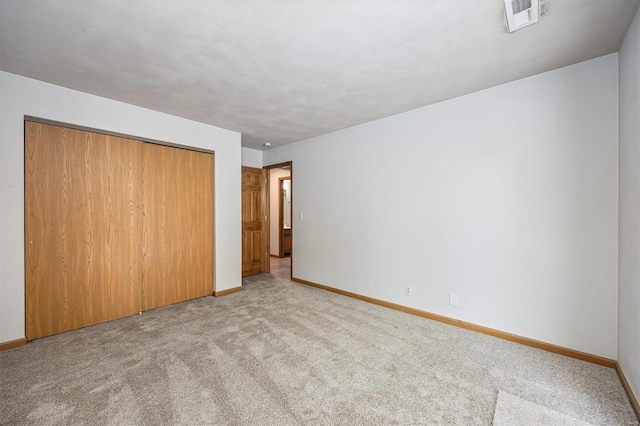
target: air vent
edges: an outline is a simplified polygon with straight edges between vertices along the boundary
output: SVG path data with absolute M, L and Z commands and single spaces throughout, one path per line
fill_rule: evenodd
M 531 9 L 532 5 L 532 1 L 530 0 L 512 0 L 511 3 L 513 16 L 528 9 Z
M 505 10 L 509 32 L 512 32 L 537 22 L 539 18 L 539 0 L 504 0 L 505 6 Z

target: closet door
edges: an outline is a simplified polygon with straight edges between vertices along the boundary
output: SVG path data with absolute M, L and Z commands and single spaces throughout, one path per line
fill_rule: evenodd
M 142 142 L 31 122 L 25 122 L 25 226 L 26 335 L 29 340 L 137 313 L 142 310 L 140 282 L 142 277 L 142 258 L 140 254 L 142 241 L 142 215 L 140 209 L 142 198 Z
M 143 310 L 150 309 L 212 294 L 213 290 L 213 154 L 144 143 L 143 152 L 143 286 Z

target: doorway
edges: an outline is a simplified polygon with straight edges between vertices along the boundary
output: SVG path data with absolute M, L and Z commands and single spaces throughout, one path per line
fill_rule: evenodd
M 293 238 L 293 189 L 292 162 L 286 162 L 265 167 L 269 174 L 269 211 L 270 225 L 269 229 L 271 274 L 278 277 L 290 279 L 292 275 L 292 263 L 294 249 Z
M 292 239 L 291 224 L 292 220 L 291 203 L 291 178 L 290 177 L 285 177 L 279 178 L 279 198 L 278 202 L 279 208 L 279 257 L 282 258 L 291 255 L 292 245 Z

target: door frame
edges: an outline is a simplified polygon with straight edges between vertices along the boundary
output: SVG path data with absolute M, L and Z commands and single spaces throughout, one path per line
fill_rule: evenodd
M 294 181 L 294 172 L 293 161 L 288 161 L 265 166 L 263 166 L 263 169 L 268 170 L 290 166 L 290 174 L 289 178 L 291 182 L 290 186 L 291 196 L 291 210 L 292 214 L 291 223 L 292 243 L 292 247 L 290 255 L 291 262 L 290 263 L 290 277 L 293 277 L 294 252 L 295 252 L 293 241 L 295 231 L 294 228 Z M 270 200 L 271 199 L 270 188 L 270 173 L 267 173 L 268 178 L 267 195 L 267 199 Z M 269 224 L 271 220 L 270 208 L 269 211 L 268 217 Z M 269 225 L 268 230 L 268 237 L 270 242 L 270 227 Z M 279 253 L 282 253 L 282 244 L 280 244 Z M 279 231 L 282 233 L 282 230 Z
M 278 231 L 279 237 L 279 257 L 281 258 L 285 257 L 283 240 L 284 242 L 284 221 L 285 213 L 283 205 L 283 181 L 290 181 L 290 197 L 292 193 L 291 186 L 291 176 L 278 178 L 279 182 L 279 193 L 278 200 L 279 208 L 278 206 L 279 214 L 279 227 Z M 290 202 L 289 208 L 291 216 L 291 220 L 290 229 L 294 228 L 291 226 L 293 221 L 292 212 L 292 203 Z

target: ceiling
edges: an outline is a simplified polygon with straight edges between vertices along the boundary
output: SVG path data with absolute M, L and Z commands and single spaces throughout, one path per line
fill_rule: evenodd
M 502 0 L 284 1 L 197 0 L 169 1 L 143 0 L 0 0 L 0 69 L 5 71 L 240 132 L 243 146 L 262 150 L 266 141 L 275 147 L 388 116 L 617 51 L 639 5 L 640 0 L 541 0 L 540 22 L 511 34 L 507 33 Z

